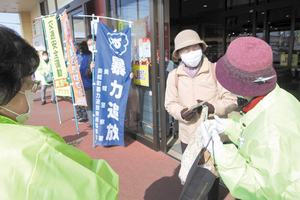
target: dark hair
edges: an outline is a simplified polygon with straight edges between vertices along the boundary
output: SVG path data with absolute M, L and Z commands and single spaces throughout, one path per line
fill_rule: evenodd
M 92 35 L 89 35 L 88 37 L 87 35 L 86 42 L 91 39 L 93 39 Z M 96 41 L 96 35 L 94 35 L 94 41 Z
M 24 82 L 24 78 L 32 75 L 36 70 L 39 65 L 40 60 L 38 54 L 34 48 L 30 45 L 14 31 L 4 26 L 0 25 L 0 106 L 6 105 L 18 92 L 21 88 Z
M 88 42 L 85 41 L 81 42 L 79 46 L 79 50 L 81 54 L 91 54 L 91 53 L 88 48 L 87 43 Z
M 46 53 L 48 56 L 48 52 L 47 51 L 43 51 L 42 54 Z

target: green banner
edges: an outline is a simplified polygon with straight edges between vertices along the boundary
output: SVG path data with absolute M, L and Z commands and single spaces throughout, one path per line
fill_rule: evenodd
M 71 96 L 71 93 L 70 84 L 67 80 L 68 76 L 68 74 L 64 57 L 59 33 L 58 28 L 56 17 L 56 15 L 49 17 L 42 18 L 45 30 L 45 38 L 47 42 L 48 51 L 49 53 L 49 57 L 53 73 L 54 79 L 55 92 L 56 96 Z

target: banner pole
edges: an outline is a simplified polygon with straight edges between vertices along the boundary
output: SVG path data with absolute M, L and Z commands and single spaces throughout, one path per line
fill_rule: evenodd
M 92 17 L 94 21 L 94 19 L 95 17 L 100 18 L 108 19 L 120 21 L 126 22 L 130 23 L 130 28 L 131 26 L 131 24 L 134 22 L 126 20 L 124 20 L 115 18 L 100 16 L 96 16 L 93 14 L 91 15 L 79 15 L 77 16 L 84 17 Z
M 77 115 L 75 105 L 74 98 L 73 89 L 72 84 L 73 86 L 72 80 L 71 80 L 69 72 L 68 73 L 68 77 L 70 82 L 70 86 L 72 98 L 73 107 L 74 111 L 75 118 L 77 130 L 78 135 L 79 134 L 79 130 L 78 123 Z M 64 33 L 62 33 L 62 36 L 64 49 L 65 55 L 66 53 L 66 46 L 65 42 L 66 43 L 64 35 Z M 61 29 L 63 32 L 62 22 L 60 19 Z M 67 63 L 68 65 L 68 62 Z
M 93 25 L 92 23 L 92 40 L 93 48 L 92 57 L 92 61 L 95 62 L 95 57 L 94 53 L 95 55 L 94 49 L 95 51 L 94 42 L 94 13 L 92 16 Z M 95 116 L 95 112 L 94 105 L 93 106 L 93 148 L 95 148 L 95 119 L 94 121 Z M 95 70 L 93 67 L 92 72 L 92 97 L 94 97 L 95 80 Z
M 53 85 L 52 85 L 54 92 L 56 100 L 57 110 L 58 112 L 59 122 L 61 125 L 61 119 L 60 112 L 59 108 L 58 101 L 55 90 L 54 78 L 53 80 Z M 45 28 L 44 22 L 42 19 L 42 24 L 45 38 L 48 38 L 47 37 L 47 36 Z M 46 41 L 47 51 L 49 48 L 47 39 L 44 41 Z M 50 60 L 51 59 L 50 52 L 48 52 L 49 56 Z M 52 68 L 51 63 L 49 60 L 51 69 L 52 72 Z
M 74 101 L 73 86 L 72 88 L 73 83 L 70 83 L 71 91 L 72 98 L 73 106 L 75 117 L 76 125 L 77 129 L 77 133 L 79 134 L 79 130 L 77 116 L 76 109 L 76 105 Z M 71 80 L 70 75 L 68 71 L 68 75 L 70 82 Z

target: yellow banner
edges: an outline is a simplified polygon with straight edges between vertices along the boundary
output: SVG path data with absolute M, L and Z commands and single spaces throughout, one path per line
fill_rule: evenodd
M 76 104 L 82 106 L 87 106 L 85 92 L 80 72 L 77 59 L 77 55 L 76 54 L 72 36 L 71 35 L 71 31 L 70 29 L 68 17 L 66 12 L 63 12 L 63 15 L 61 16 L 61 20 L 64 37 L 65 41 L 68 60 L 68 70 L 70 74 L 71 82 L 73 83 L 72 85 L 75 101 Z
M 144 86 L 149 86 L 149 72 L 148 65 L 133 65 L 133 73 L 134 75 L 133 82 L 136 84 Z
M 42 19 L 44 26 L 46 34 L 45 33 L 45 38 L 47 42 L 49 54 L 50 63 L 51 65 L 54 77 L 54 81 L 55 91 L 56 96 L 71 96 L 70 83 L 67 81 L 68 75 L 64 59 L 60 37 L 58 30 L 56 16 L 46 17 Z

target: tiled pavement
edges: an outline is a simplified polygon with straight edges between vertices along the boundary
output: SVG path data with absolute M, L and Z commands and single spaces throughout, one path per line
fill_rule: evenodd
M 72 142 L 83 138 L 83 141 L 76 147 L 86 152 L 92 159 L 105 159 L 114 170 L 118 173 L 120 182 L 119 183 L 120 193 L 118 199 L 121 200 L 169 200 L 178 199 L 182 189 L 178 176 L 179 169 L 180 165 L 179 161 L 161 152 L 156 152 L 151 149 L 127 136 L 125 136 L 125 147 L 117 146 L 107 148 L 99 146 L 93 147 L 92 130 L 88 130 L 84 124 L 79 124 L 79 134 L 77 134 L 76 123 L 71 120 L 74 114 L 72 103 L 63 98 L 58 97 L 59 101 L 59 106 L 61 117 L 61 125 L 59 121 L 56 104 L 50 103 L 50 87 L 47 91 L 47 104 L 41 105 L 39 89 L 34 95 L 34 108 L 29 120 L 25 123 L 30 125 L 45 126 L 50 128 L 59 133 L 66 142 Z M 228 192 L 227 188 L 221 187 L 220 192 L 220 199 L 224 199 Z

